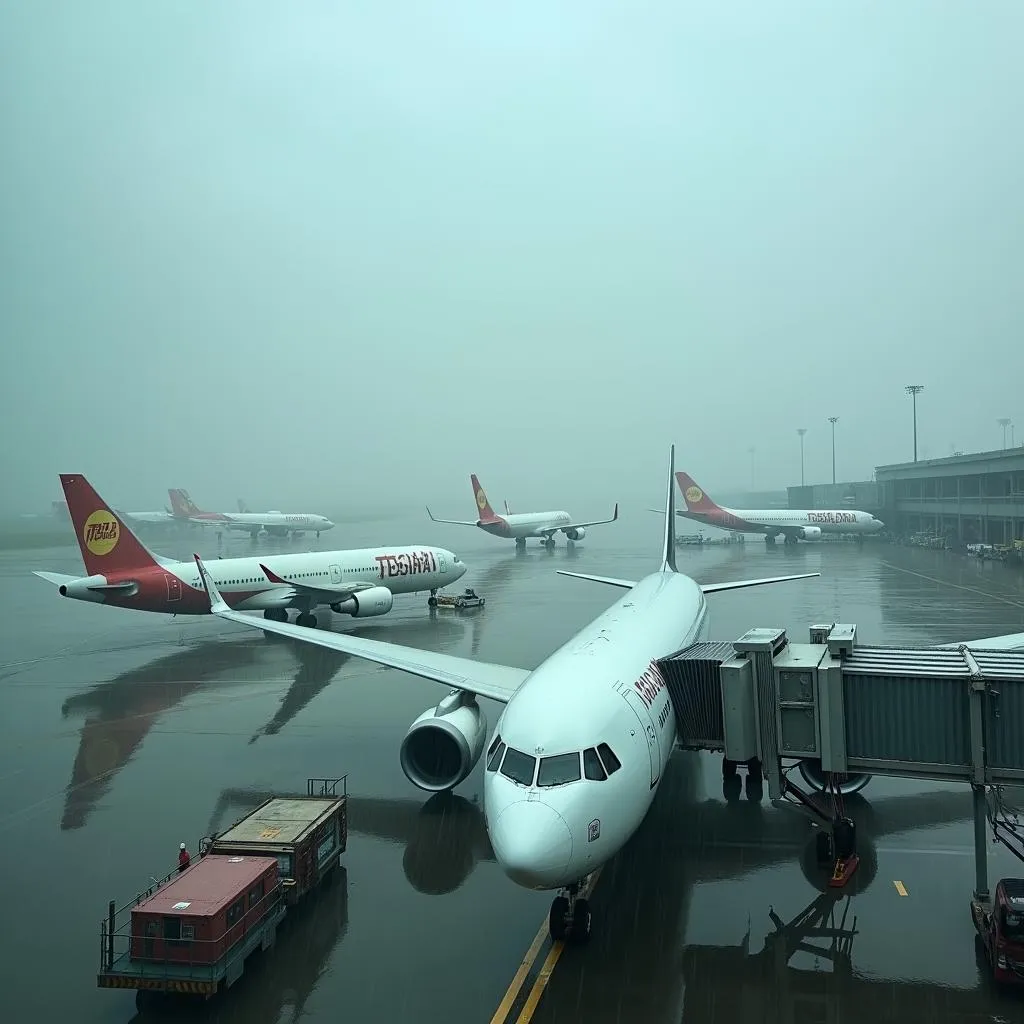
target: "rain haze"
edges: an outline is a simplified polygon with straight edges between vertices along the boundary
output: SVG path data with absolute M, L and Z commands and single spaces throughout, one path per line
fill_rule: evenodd
M 186 486 L 204 507 L 231 507 L 239 494 L 256 507 L 431 506 L 461 517 L 469 503 L 468 472 L 519 507 L 568 507 L 590 516 L 616 499 L 644 502 L 659 496 L 666 443 L 676 441 L 682 465 L 712 488 L 782 487 L 799 481 L 798 427 L 805 426 L 808 483 L 831 473 L 828 416 L 836 415 L 840 479 L 869 479 L 874 466 L 911 458 L 910 382 L 927 385 L 918 405 L 922 456 L 999 447 L 997 416 L 1021 416 L 1017 375 L 1022 240 L 1018 114 L 1024 8 L 1018 3 L 561 3 L 113 3 L 65 4 L 4 2 L 0 38 L 3 260 L 0 290 L 4 512 L 37 511 L 59 496 L 58 471 L 83 471 L 119 507 L 161 508 L 168 486 Z

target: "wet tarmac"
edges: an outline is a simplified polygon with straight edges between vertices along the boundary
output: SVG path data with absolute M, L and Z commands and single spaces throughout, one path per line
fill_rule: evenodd
M 276 641 L 211 618 L 171 618 L 64 601 L 30 570 L 82 571 L 77 548 L 0 554 L 0 815 L 6 919 L 0 967 L 5 1019 L 120 1024 L 151 1019 L 129 991 L 96 989 L 100 924 L 108 899 L 122 901 L 171 868 L 178 844 L 228 824 L 271 792 L 304 788 L 306 777 L 348 774 L 351 836 L 338 882 L 284 924 L 277 946 L 214 1004 L 174 1006 L 171 1018 L 266 1024 L 282 1021 L 609 1021 L 1024 1021 L 1024 1000 L 995 994 L 978 969 L 968 905 L 974 877 L 970 795 L 959 787 L 876 779 L 850 806 L 859 821 L 863 862 L 852 886 L 832 900 L 810 855 L 804 818 L 723 790 L 719 757 L 678 753 L 651 812 L 631 846 L 602 872 L 594 888 L 595 934 L 586 949 L 553 948 L 540 932 L 550 897 L 517 888 L 494 865 L 479 809 L 481 767 L 449 798 L 428 798 L 404 779 L 396 752 L 410 722 L 444 693 L 430 684 L 336 654 Z M 757 540 L 742 546 L 680 549 L 679 565 L 702 581 L 821 570 L 821 579 L 712 597 L 712 637 L 731 640 L 753 625 L 785 626 L 800 641 L 813 621 L 854 621 L 866 642 L 941 642 L 1024 629 L 1024 578 L 1009 569 L 935 552 L 875 545 L 824 544 L 769 548 Z M 556 567 L 636 578 L 655 566 L 661 522 L 638 511 L 570 550 L 532 548 L 521 558 L 500 540 L 419 521 L 342 524 L 315 547 L 418 542 L 451 546 L 471 568 L 464 580 L 488 599 L 483 611 L 429 613 L 423 596 L 398 597 L 392 614 L 364 625 L 334 615 L 333 629 L 531 668 L 616 598 L 607 588 L 555 575 Z M 993 846 L 989 877 L 1024 874 L 1024 866 Z M 163 553 L 187 558 L 195 539 L 150 540 Z M 248 537 L 224 542 L 226 555 L 251 551 Z M 199 549 L 212 557 L 217 545 L 207 536 Z M 842 935 L 807 937 L 824 926 Z

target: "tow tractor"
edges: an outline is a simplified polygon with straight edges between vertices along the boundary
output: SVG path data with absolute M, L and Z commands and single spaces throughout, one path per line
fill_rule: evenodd
M 1003 878 L 996 884 L 993 897 L 975 898 L 971 900 L 971 913 L 978 936 L 978 941 L 991 968 L 994 980 L 999 984 L 1024 985 L 1024 878 Z
M 442 594 L 437 596 L 436 601 L 437 607 L 458 609 L 484 607 L 485 599 L 470 588 L 466 588 L 463 593 L 458 595 Z

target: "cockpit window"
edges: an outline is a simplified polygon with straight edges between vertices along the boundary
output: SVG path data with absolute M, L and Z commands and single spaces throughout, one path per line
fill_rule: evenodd
M 486 766 L 486 771 L 496 771 L 501 761 L 502 756 L 506 748 L 504 743 L 499 737 L 495 737 L 495 741 L 488 753 L 489 757 Z
M 596 750 L 593 748 L 587 748 L 583 753 L 584 777 L 589 780 L 600 781 L 606 779 L 606 774 Z
M 622 765 L 607 743 L 601 743 L 597 748 L 598 753 L 609 776 L 619 769 Z
M 541 758 L 538 772 L 537 785 L 541 787 L 560 785 L 580 780 L 580 756 L 578 752 L 568 753 Z
M 531 785 L 533 781 L 536 758 L 508 746 L 501 768 L 501 774 L 514 781 L 527 786 Z

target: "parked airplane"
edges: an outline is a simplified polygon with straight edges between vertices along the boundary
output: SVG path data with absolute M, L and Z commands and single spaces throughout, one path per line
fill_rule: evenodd
M 290 534 L 297 537 L 308 531 L 314 532 L 318 538 L 321 532 L 331 529 L 335 524 L 325 516 L 306 513 L 285 513 L 276 510 L 260 513 L 242 511 L 235 513 L 222 513 L 204 512 L 197 507 L 185 489 L 169 489 L 173 512 L 177 518 L 225 529 L 250 532 L 254 540 L 261 531 L 271 535 L 286 536 Z M 240 508 L 244 504 L 239 500 Z
M 215 560 L 210 570 L 233 608 L 263 611 L 267 621 L 287 622 L 289 608 L 299 610 L 298 624 L 316 626 L 313 609 L 324 606 L 357 618 L 382 615 L 392 610 L 393 595 L 430 591 L 429 605 L 436 604 L 436 590 L 457 581 L 467 570 L 458 556 L 445 549 L 424 546 L 342 550 Z M 147 611 L 176 614 L 209 614 L 210 606 L 194 563 L 166 559 L 149 551 L 80 474 L 64 474 L 60 477 L 88 576 L 81 577 L 38 571 L 34 574 L 58 586 L 60 596 Z
M 554 547 L 554 534 L 560 531 L 564 533 L 568 541 L 580 541 L 584 539 L 587 527 L 614 522 L 618 517 L 618 503 L 614 506 L 613 516 L 607 520 L 573 523 L 570 514 L 562 510 L 545 512 L 509 514 L 507 500 L 505 504 L 506 516 L 500 516 L 495 513 L 476 475 L 472 473 L 471 480 L 475 501 L 480 513 L 480 519 L 473 521 L 455 521 L 435 518 L 427 506 L 428 517 L 435 522 L 456 525 L 472 525 L 498 537 L 515 539 L 516 547 L 525 547 L 527 538 L 538 537 L 548 547 Z
M 686 510 L 677 510 L 677 515 L 708 525 L 735 532 L 764 534 L 767 543 L 774 543 L 777 536 L 782 535 L 786 544 L 794 544 L 801 540 L 817 540 L 825 533 L 864 535 L 879 533 L 885 524 L 869 513 L 855 510 L 802 510 L 784 509 L 750 510 L 723 508 L 714 503 L 687 473 L 681 471 L 675 474 L 686 505 Z
M 360 638 L 258 620 L 231 610 L 198 555 L 195 559 L 210 598 L 211 610 L 222 618 L 350 654 L 449 686 L 452 692 L 414 721 L 400 747 L 400 762 L 408 780 L 426 791 L 450 791 L 470 774 L 484 750 L 488 725 L 477 698 L 484 697 L 505 704 L 486 749 L 483 790 L 485 819 L 496 858 L 510 879 L 529 889 L 560 891 L 551 906 L 549 922 L 552 938 L 587 938 L 592 917 L 582 889 L 588 877 L 621 849 L 647 814 L 675 742 L 677 724 L 657 661 L 704 636 L 707 624 L 706 593 L 812 577 L 816 573 L 700 585 L 676 569 L 673 481 L 674 447 L 670 457 L 662 565 L 639 582 L 559 570 L 561 574 L 628 589 L 628 593 L 531 671 Z

